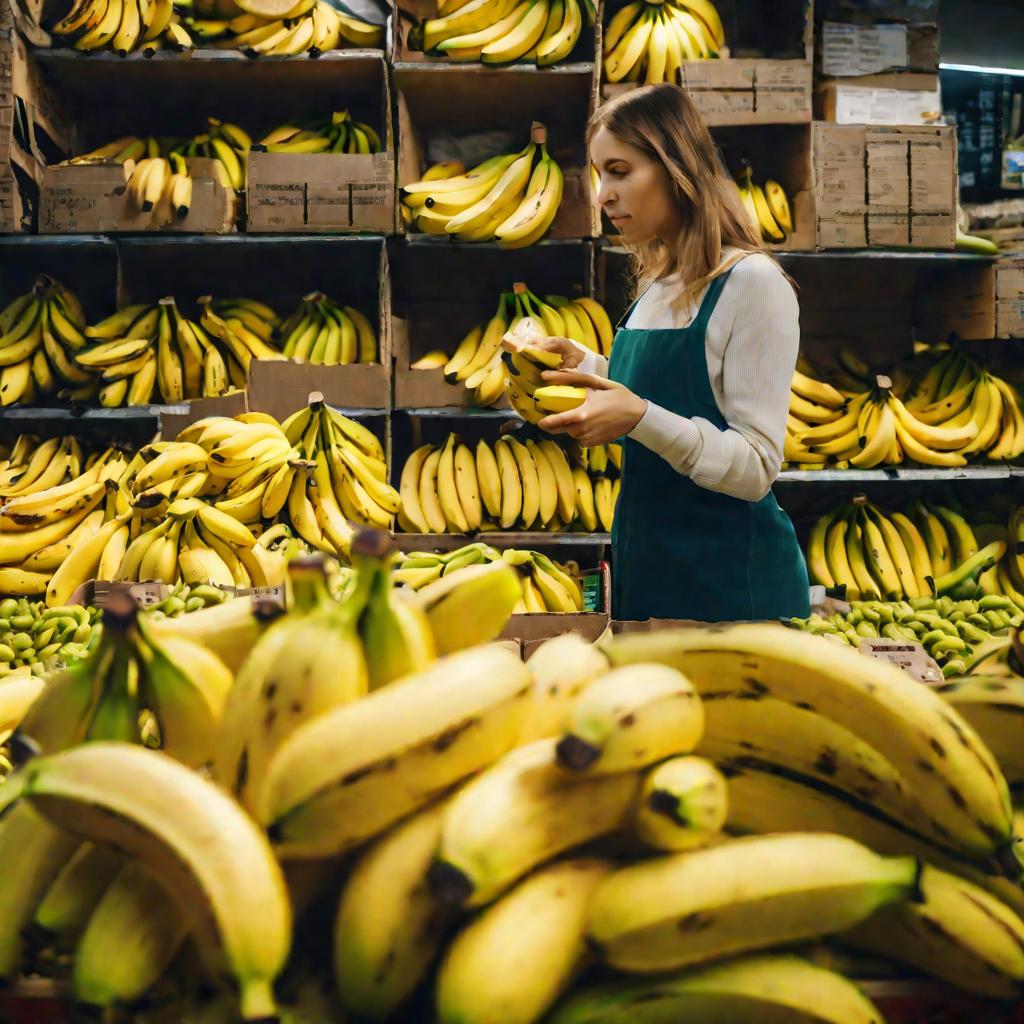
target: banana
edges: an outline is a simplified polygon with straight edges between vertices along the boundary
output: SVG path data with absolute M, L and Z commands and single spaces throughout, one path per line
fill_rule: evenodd
M 515 743 L 522 724 L 530 681 L 525 667 L 508 651 L 495 647 L 482 647 L 440 659 L 431 668 L 381 689 L 356 702 L 330 711 L 305 724 L 285 741 L 269 765 L 260 817 L 283 857 L 317 857 L 353 848 L 428 801 L 434 794 L 483 767 Z M 386 773 L 374 769 L 387 764 Z
M 184 908 L 212 965 L 231 974 L 238 986 L 242 1017 L 255 1018 L 274 1014 L 272 982 L 283 967 L 290 946 L 291 918 L 284 879 L 261 832 L 234 801 L 212 784 L 165 755 L 130 744 L 93 742 L 29 762 L 20 781 L 24 799 L 53 823 L 86 840 L 113 843 L 169 881 L 172 894 Z
M 531 452 L 527 447 L 512 436 L 503 439 L 508 446 L 516 462 L 522 484 L 523 501 L 520 516 L 520 524 L 524 530 L 530 530 L 538 520 L 541 496 L 540 481 L 536 462 Z
M 971 675 L 945 684 L 938 689 L 939 694 L 976 730 L 995 757 L 1008 783 L 1012 785 L 1024 782 L 1024 758 L 1019 740 L 1021 716 L 1024 711 L 1024 682 L 1018 678 L 992 678 L 981 675 Z
M 611 33 L 605 44 L 605 75 L 608 82 L 613 83 L 621 81 L 638 63 L 646 50 L 654 24 L 654 20 L 649 8 L 643 4 L 640 17 L 626 28 L 617 42 L 611 43 Z
M 705 845 L 721 832 L 727 819 L 728 786 L 720 772 L 709 762 L 701 757 L 672 757 L 646 772 L 631 826 L 642 842 L 654 849 L 668 851 L 682 851 L 696 849 Z
M 711 1022 L 716 1021 L 773 1021 L 782 1024 L 878 1024 L 883 1019 L 878 1009 L 845 977 L 795 956 L 770 954 L 740 958 L 723 964 L 656 979 L 609 983 L 580 991 L 555 1009 L 549 1024 L 658 1024 L 665 1021 Z
M 525 502 L 523 482 L 518 461 L 513 450 L 510 438 L 500 438 L 493 446 L 501 479 L 502 499 L 500 525 L 502 529 L 510 529 L 520 517 Z
M 580 859 L 557 862 L 541 869 L 491 905 L 454 939 L 438 973 L 437 998 L 439 1021 L 475 1024 L 499 1020 L 506 1024 L 527 1024 L 539 1020 L 565 989 L 588 958 L 584 937 L 588 903 L 599 882 L 608 874 L 611 865 L 598 859 Z
M 366 602 L 366 590 L 350 604 L 336 605 L 328 597 L 321 559 L 291 562 L 289 577 L 299 614 L 287 615 L 271 627 L 254 648 L 238 672 L 225 707 L 215 761 L 215 774 L 219 781 L 237 793 L 242 804 L 255 814 L 261 803 L 275 755 L 289 739 L 306 724 L 363 696 L 368 690 L 368 673 L 364 654 L 355 631 L 355 621 Z
M 443 800 L 413 815 L 373 842 L 362 854 L 345 883 L 334 924 L 334 973 L 339 999 L 346 1010 L 370 1020 L 386 1020 L 407 1000 L 436 958 L 453 922 L 453 915 L 432 896 L 426 884 L 427 872 L 438 850 L 445 804 Z
M 185 940 L 189 929 L 189 921 L 162 881 L 143 865 L 132 862 L 125 865 L 105 890 L 75 950 L 72 977 L 74 996 L 79 1003 L 103 1008 L 135 1002 L 162 977 Z M 154 906 L 160 906 L 160 913 L 154 913 Z
M 925 864 L 921 879 L 922 902 L 884 908 L 841 938 L 854 946 L 915 967 L 940 978 L 947 983 L 990 998 L 1016 1000 L 1024 974 L 1024 923 L 1012 910 L 989 893 L 965 879 Z
M 576 511 L 579 521 L 585 532 L 592 533 L 596 531 L 598 525 L 596 504 L 593 485 L 586 471 L 581 466 L 574 466 L 572 470 L 576 493 Z
M 611 966 L 630 972 L 645 973 L 677 969 L 736 954 L 825 935 L 852 927 L 885 905 L 916 898 L 920 866 L 914 857 L 883 858 L 846 837 L 822 833 L 793 833 L 735 839 L 714 847 L 660 857 L 615 871 L 600 884 L 591 901 L 587 932 L 590 943 Z
M 984 857 L 1003 847 L 1010 835 L 1008 793 L 995 761 L 968 724 L 953 713 L 937 695 L 915 683 L 899 670 L 833 644 L 822 644 L 818 638 L 764 623 L 712 630 L 700 629 L 620 636 L 606 645 L 605 652 L 614 665 L 654 661 L 673 666 L 686 674 L 703 694 L 726 688 L 778 699 L 794 704 L 806 703 L 885 754 L 945 844 Z
M 428 876 L 437 897 L 450 904 L 476 908 L 493 900 L 533 868 L 564 851 L 623 826 L 640 783 L 636 772 L 576 779 L 557 765 L 554 739 L 543 739 L 508 753 L 455 795 L 445 816 L 439 857 Z
M 481 439 L 477 444 L 475 455 L 475 469 L 481 500 L 488 516 L 495 521 L 500 520 L 502 508 L 502 481 L 495 452 L 485 439 Z
M 365 654 L 370 689 L 376 689 L 395 680 L 425 669 L 435 660 L 436 652 L 430 624 L 425 614 L 417 605 L 394 592 L 390 571 L 390 543 L 385 535 L 376 531 L 360 531 L 353 542 L 352 551 L 353 566 L 361 578 L 364 574 L 371 578 L 366 603 L 359 618 L 359 632 Z
M 9 982 L 21 972 L 24 949 L 22 931 L 31 921 L 39 903 L 79 844 L 75 838 L 42 818 L 33 807 L 22 801 L 8 810 L 0 822 L 0 855 L 3 859 L 4 884 L 0 889 L 0 977 Z
M 77 940 L 89 922 L 93 911 L 108 887 L 120 870 L 122 862 L 116 852 L 105 846 L 82 843 L 57 876 L 36 910 L 30 929 L 32 943 L 40 946 L 54 943 L 64 951 Z
M 526 663 L 532 679 L 530 706 L 519 738 L 520 746 L 540 739 L 560 736 L 568 723 L 577 698 L 598 678 L 608 670 L 608 662 L 602 653 L 575 633 L 565 633 L 545 641 L 536 649 Z
M 705 727 L 703 706 L 693 686 L 684 675 L 665 666 L 640 664 L 613 670 L 594 681 L 576 701 L 557 749 L 558 762 L 570 771 L 603 774 L 639 769 L 671 756 L 689 753 L 697 746 Z
M 415 594 L 415 602 L 427 616 L 439 654 L 446 654 L 492 640 L 500 634 L 521 595 L 521 587 L 517 572 L 502 560 L 485 565 L 468 566 L 457 575 L 446 575 L 422 588 Z

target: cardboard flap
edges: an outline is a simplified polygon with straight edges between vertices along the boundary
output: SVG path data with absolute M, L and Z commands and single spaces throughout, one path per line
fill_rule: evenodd
M 320 390 L 328 404 L 343 409 L 385 409 L 389 406 L 390 384 L 388 368 L 380 364 L 353 364 L 341 366 L 318 366 L 287 360 L 254 360 L 250 363 L 248 379 L 248 406 L 250 411 L 266 412 L 281 421 L 306 404 L 311 392 Z

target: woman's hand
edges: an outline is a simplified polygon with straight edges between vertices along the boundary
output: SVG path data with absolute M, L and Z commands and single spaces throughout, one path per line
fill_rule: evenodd
M 569 339 L 560 337 L 544 337 L 531 340 L 529 344 L 539 349 L 558 353 L 562 357 L 561 369 L 566 370 L 576 369 L 581 363 L 585 354 L 580 348 Z M 515 346 L 503 342 L 503 347 L 510 351 L 515 351 Z
M 607 443 L 627 434 L 634 429 L 646 411 L 647 401 L 639 397 L 621 384 L 595 375 L 582 373 L 577 370 L 544 371 L 542 375 L 547 384 L 582 387 L 588 390 L 587 400 L 576 409 L 542 418 L 537 426 L 552 434 L 567 433 L 586 448 Z

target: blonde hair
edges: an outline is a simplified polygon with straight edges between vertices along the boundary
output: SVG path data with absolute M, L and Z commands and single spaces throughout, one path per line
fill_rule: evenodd
M 634 296 L 663 275 L 680 271 L 684 284 L 677 306 L 683 309 L 691 307 L 709 283 L 749 252 L 764 252 L 759 232 L 751 225 L 736 186 L 726 172 L 712 136 L 686 91 L 673 84 L 656 84 L 632 90 L 598 108 L 590 120 L 587 131 L 587 147 L 598 130 L 604 128 L 620 141 L 663 163 L 672 183 L 684 225 L 674 247 L 667 246 L 660 238 L 630 248 L 635 280 Z M 722 249 L 728 245 L 742 251 L 722 266 Z

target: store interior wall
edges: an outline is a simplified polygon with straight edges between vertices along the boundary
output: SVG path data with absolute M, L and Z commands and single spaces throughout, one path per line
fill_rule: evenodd
M 944 63 L 950 63 L 1024 70 L 1024 0 L 941 0 L 941 57 Z

